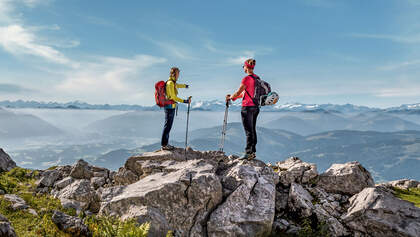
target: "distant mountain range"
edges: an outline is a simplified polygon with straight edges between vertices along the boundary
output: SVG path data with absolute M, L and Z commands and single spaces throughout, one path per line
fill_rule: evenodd
M 64 103 L 54 102 L 47 102 L 29 101 L 25 101 L 21 100 L 13 101 L 5 100 L 7 101 L 0 101 L 0 107 L 11 108 L 32 108 L 55 109 L 75 109 L 98 110 L 120 110 L 124 111 L 135 110 L 156 110 L 159 108 L 152 106 L 130 105 L 123 104 L 119 105 L 99 104 L 89 104 L 85 102 L 80 101 L 76 101 Z
M 272 106 L 263 107 L 262 110 L 267 111 L 286 111 L 290 112 L 317 111 L 326 111 L 340 113 L 351 113 L 374 112 L 381 112 L 413 114 L 420 114 L 420 103 L 414 104 L 409 104 L 383 109 L 347 104 L 342 105 L 332 104 L 312 104 L 290 103 L 286 103 L 284 104 L 279 104 Z M 160 108 L 156 106 L 147 106 L 122 104 L 118 105 L 100 104 L 90 104 L 80 101 L 75 101 L 66 103 L 50 102 L 26 101 L 21 100 L 13 101 L 5 100 L 7 101 L 0 101 L 0 107 L 13 108 L 35 108 L 58 109 L 78 109 L 101 110 L 117 110 L 128 111 L 132 110 L 147 111 L 153 111 L 160 110 Z M 191 107 L 193 110 L 208 111 L 225 111 L 225 102 L 217 100 L 212 101 L 193 101 Z M 231 106 L 230 110 L 235 111 L 239 111 L 241 106 L 239 101 L 237 101 Z M 182 104 L 180 107 L 181 111 L 186 109 L 186 105 Z
M 259 127 L 258 132 L 257 158 L 267 162 L 276 162 L 295 155 L 305 161 L 315 163 L 320 171 L 324 171 L 334 163 L 343 163 L 357 160 L 367 167 L 378 182 L 404 178 L 420 179 L 420 174 L 418 170 L 420 166 L 420 131 L 383 132 L 337 130 L 306 136 L 301 136 L 287 131 L 270 129 Z M 191 132 L 189 144 L 192 148 L 200 150 L 217 150 L 219 147 L 221 126 L 211 128 L 199 129 Z M 245 145 L 245 137 L 241 123 L 229 124 L 224 149 L 227 154 L 241 155 Z M 114 164 L 116 160 L 120 161 L 132 155 L 147 151 L 153 151 L 160 148 L 160 144 L 156 143 L 132 150 L 128 149 L 120 149 L 106 153 L 95 160 L 102 165 L 113 163 L 112 167 L 118 167 Z M 183 143 L 174 141 L 171 143 L 179 147 L 183 147 Z
M 383 112 L 369 112 L 351 115 L 330 112 L 325 111 L 283 112 L 274 113 L 268 112 L 260 115 L 258 123 L 259 126 L 271 129 L 280 129 L 303 135 L 307 135 L 335 130 L 349 130 L 366 131 L 393 132 L 407 130 L 415 130 L 420 131 L 420 123 L 405 120 L 403 115 L 399 116 Z M 161 113 L 146 111 L 134 111 L 112 116 L 102 120 L 96 121 L 87 126 L 85 130 L 94 132 L 110 136 L 125 137 L 159 138 L 161 133 L 164 121 L 164 117 L 163 112 Z M 191 113 L 190 118 L 189 125 L 192 130 L 217 126 L 221 124 L 223 120 L 223 112 L 216 112 L 203 111 Z M 175 125 L 170 136 L 177 136 L 185 133 L 185 112 L 183 112 L 175 118 Z M 229 113 L 229 122 L 240 122 L 240 117 L 239 112 Z
M 297 112 L 292 112 L 271 121 L 263 123 L 260 125 L 268 128 L 281 129 L 304 135 L 308 135 L 327 131 L 338 130 L 374 131 L 383 132 L 393 132 L 407 130 L 415 130 L 420 131 L 420 125 L 416 123 L 405 120 L 392 114 L 381 112 L 371 112 L 358 114 L 354 116 L 342 116 L 339 114 L 325 111 L 321 113 Z

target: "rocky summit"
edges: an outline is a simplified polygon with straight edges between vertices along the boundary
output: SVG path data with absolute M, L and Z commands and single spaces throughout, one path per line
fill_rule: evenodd
M 316 165 L 304 162 L 295 156 L 271 165 L 258 160 L 243 160 L 214 151 L 195 151 L 190 148 L 186 150 L 180 149 L 152 152 L 130 157 L 118 171 L 112 171 L 91 165 L 81 159 L 73 165 L 60 166 L 40 171 L 36 189 L 37 193 L 49 194 L 60 200 L 63 206 L 76 209 L 78 213 L 93 214 L 116 217 L 122 220 L 134 219 L 139 223 L 150 223 L 149 236 L 165 236 L 169 231 L 174 236 L 293 236 L 305 233 L 309 236 L 403 236 L 420 237 L 420 209 L 412 203 L 398 198 L 394 195 L 393 187 L 417 187 L 419 182 L 411 180 L 396 181 L 375 186 L 372 177 L 368 171 L 357 162 L 335 164 L 324 173 L 318 174 Z M 54 223 L 63 229 L 78 236 L 91 236 L 90 232 L 80 219 L 54 211 Z M 5 236 L 14 236 L 13 228 L 8 221 L 3 219 L 3 233 L 13 233 Z M 15 206 L 22 206 L 22 200 L 14 196 L 7 196 L 11 200 L 16 200 Z

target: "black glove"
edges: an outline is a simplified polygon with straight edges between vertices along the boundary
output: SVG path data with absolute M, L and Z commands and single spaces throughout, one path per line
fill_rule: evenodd
M 189 88 L 189 85 L 186 85 L 186 88 Z
M 192 97 L 193 96 L 189 96 L 187 100 L 183 100 L 185 101 L 183 102 L 188 104 L 190 101 Z

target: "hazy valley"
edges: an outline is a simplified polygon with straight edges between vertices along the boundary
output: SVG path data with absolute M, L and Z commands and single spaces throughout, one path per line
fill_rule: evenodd
M 258 126 L 258 158 L 267 162 L 282 160 L 294 155 L 305 161 L 316 163 L 321 172 L 334 163 L 340 163 L 357 160 L 367 167 L 377 181 L 381 181 L 405 178 L 420 179 L 418 168 L 420 164 L 420 113 L 415 109 L 379 109 L 346 105 L 341 106 L 327 105 L 294 105 L 284 106 L 276 111 L 263 111 L 259 117 Z M 82 158 L 94 164 L 112 169 L 120 167 L 129 156 L 145 151 L 158 150 L 164 116 L 163 111 L 148 109 L 130 111 L 91 109 L 74 109 L 2 108 L 0 112 L 0 142 L 18 164 L 23 167 L 34 168 L 47 168 L 54 165 L 71 164 Z M 218 150 L 223 115 L 221 103 L 196 104 L 190 115 L 189 145 L 199 150 Z M 245 142 L 245 138 L 237 106 L 230 109 L 227 135 L 224 149 L 227 154 L 241 155 Z M 184 145 L 186 121 L 186 113 L 183 107 L 179 109 L 171 135 L 171 143 L 180 147 Z

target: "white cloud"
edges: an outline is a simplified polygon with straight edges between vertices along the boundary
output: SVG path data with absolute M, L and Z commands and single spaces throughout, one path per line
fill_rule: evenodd
M 301 2 L 306 5 L 316 7 L 328 7 L 326 8 L 332 7 L 336 5 L 338 1 L 326 0 L 298 0 Z
M 40 4 L 47 4 L 52 0 L 0 0 L 0 24 L 6 24 L 15 23 L 20 20 L 21 14 L 16 12 L 15 5 L 22 4 L 27 7 L 31 7 L 32 8 Z
M 375 34 L 363 34 L 356 33 L 348 35 L 351 37 L 358 38 L 362 38 L 381 39 L 390 40 L 395 42 L 402 43 L 414 44 L 415 43 L 420 43 L 420 34 L 404 35 L 395 35 Z
M 415 6 L 420 6 L 420 0 L 407 0 L 408 3 Z
M 186 48 L 184 47 L 182 47 L 173 43 L 165 42 L 159 42 L 155 41 L 154 43 L 163 49 L 168 52 L 172 55 L 178 58 L 183 59 L 191 59 L 193 58 Z
M 34 7 L 45 2 L 40 0 L 20 0 L 16 1 L 0 0 L 0 47 L 7 52 L 24 60 L 30 55 L 66 67 L 55 67 L 45 66 L 45 71 L 59 79 L 51 82 L 50 87 L 37 86 L 38 96 L 49 98 L 72 100 L 76 98 L 88 101 L 96 101 L 102 103 L 106 101 L 119 101 L 136 100 L 141 101 L 144 97 L 145 88 L 149 89 L 150 79 L 156 79 L 145 71 L 154 65 L 164 63 L 167 59 L 146 55 L 136 55 L 132 58 L 85 55 L 85 60 L 70 58 L 63 53 L 59 48 L 67 48 L 76 47 L 81 43 L 77 40 L 69 40 L 41 34 L 41 31 L 54 31 L 61 30 L 60 26 L 53 24 L 49 26 L 37 25 L 26 25 L 22 15 L 16 12 L 18 6 Z M 160 45 L 177 57 L 187 58 L 188 55 L 174 45 L 162 43 Z M 8 90 L 15 89 L 10 86 L 6 86 Z
M 9 0 L 0 0 L 0 23 L 9 23 L 15 20 L 15 18 L 13 15 L 14 8 L 12 4 L 10 3 L 13 1 Z
M 59 41 L 45 40 L 37 33 L 41 30 L 58 30 L 61 28 L 57 25 L 49 26 L 26 26 L 21 18 L 23 16 L 16 11 L 15 5 L 20 4 L 29 7 L 34 7 L 39 4 L 46 4 L 51 0 L 21 0 L 17 1 L 5 0 L 0 0 L 0 46 L 9 53 L 16 56 L 30 55 L 45 59 L 50 62 L 69 66 L 73 67 L 77 67 L 77 63 L 73 62 L 55 47 L 76 47 L 81 43 L 76 40 L 65 41 L 61 40 Z
M 51 0 L 22 0 L 23 4 L 24 4 L 29 7 L 33 7 L 32 8 L 40 4 L 44 4 L 49 2 Z
M 255 52 L 251 51 L 243 51 L 240 56 L 229 58 L 227 59 L 227 63 L 234 65 L 239 65 L 244 63 L 246 59 L 253 58 L 255 57 Z
M 116 26 L 116 24 L 112 22 L 107 19 L 95 16 L 83 16 L 89 23 L 98 25 L 102 26 L 106 26 L 110 27 L 112 26 Z
M 78 47 L 80 45 L 80 41 L 78 40 L 60 40 L 50 41 L 46 40 L 50 46 L 54 46 L 58 48 L 71 48 Z
M 170 55 L 168 56 L 174 57 L 185 60 L 186 59 L 190 60 L 194 58 L 190 49 L 188 46 L 178 42 L 170 42 L 158 41 L 147 36 L 142 35 L 138 34 L 139 37 L 150 42 L 151 43 L 157 46 Z
M 395 70 L 412 66 L 420 65 L 420 60 L 414 60 L 410 61 L 402 62 L 390 64 L 383 66 L 378 67 L 379 71 L 380 70 L 388 71 Z
M 165 63 L 167 59 L 146 55 L 137 55 L 130 59 L 114 57 L 99 57 L 93 62 L 89 62 L 81 63 L 80 68 L 76 71 L 69 71 L 64 73 L 65 80 L 54 88 L 62 95 L 80 99 L 86 99 L 93 100 L 94 98 L 99 101 L 106 101 L 107 99 L 120 100 L 134 96 L 140 97 L 144 85 L 140 87 L 132 86 L 139 83 L 133 83 L 133 80 L 141 78 L 144 70 L 157 64 Z
M 8 52 L 14 55 L 31 55 L 43 58 L 51 62 L 67 65 L 74 67 L 78 66 L 59 51 L 50 46 L 41 44 L 37 40 L 37 36 L 32 32 L 26 29 L 20 25 L 9 25 L 4 27 L 0 27 L 0 45 Z
M 375 95 L 378 97 L 410 97 L 417 96 L 419 95 L 420 87 L 420 86 L 410 86 L 408 87 L 391 88 L 383 89 L 379 90 Z

